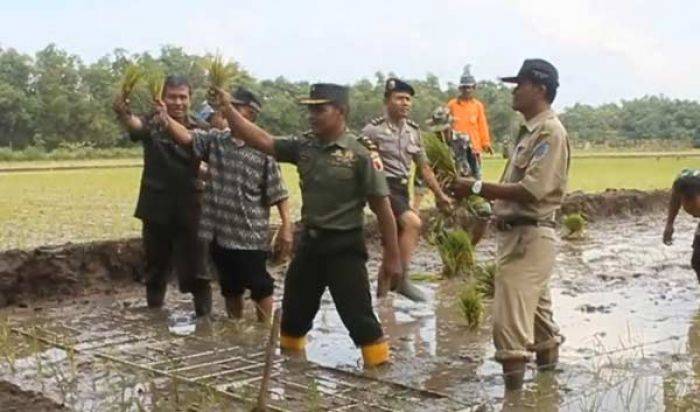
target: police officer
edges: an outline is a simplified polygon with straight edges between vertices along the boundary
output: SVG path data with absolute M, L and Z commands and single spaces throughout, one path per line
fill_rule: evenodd
M 143 227 L 142 231 L 145 254 L 145 270 L 147 303 L 150 308 L 160 308 L 163 304 L 171 267 L 176 271 L 181 292 L 193 294 L 196 316 L 208 315 L 211 310 L 211 292 L 208 273 L 203 269 L 203 249 L 197 238 L 198 222 L 200 210 L 200 198 L 198 178 L 199 161 L 193 157 L 191 151 L 178 146 L 171 138 L 161 122 L 163 110 L 182 127 L 191 130 L 208 127 L 189 114 L 191 88 L 186 78 L 170 75 L 165 81 L 162 100 L 155 113 L 140 117 L 132 114 L 127 99 L 121 95 L 116 96 L 113 107 L 119 121 L 127 130 L 131 139 L 142 143 L 144 151 L 144 165 L 135 217 L 142 220 Z
M 390 78 L 386 81 L 384 98 L 385 112 L 383 116 L 373 120 L 363 128 L 362 135 L 376 146 L 389 184 L 391 205 L 399 231 L 398 236 L 402 262 L 405 273 L 395 287 L 396 291 L 416 301 L 426 300 L 423 293 L 408 281 L 407 271 L 420 236 L 422 222 L 416 211 L 410 207 L 408 186 L 411 168 L 413 161 L 421 172 L 423 178 L 435 195 L 437 205 L 442 208 L 450 208 L 451 200 L 441 189 L 430 166 L 422 144 L 420 128 L 418 124 L 408 118 L 411 109 L 415 91 L 411 85 L 397 78 Z M 389 277 L 382 273 L 380 268 L 377 295 L 380 297 L 385 295 L 390 287 Z
M 513 108 L 524 115 L 525 123 L 520 127 L 515 150 L 508 163 L 500 183 L 495 184 L 467 178 L 459 179 L 453 187 L 456 196 L 461 197 L 476 194 L 495 200 L 494 211 L 498 233 L 498 272 L 495 278 L 494 315 L 493 334 L 497 360 L 502 363 L 506 389 L 518 389 L 522 387 L 525 365 L 532 351 L 536 352 L 537 365 L 542 369 L 553 368 L 558 360 L 558 348 L 562 340 L 553 316 L 549 285 L 556 253 L 555 212 L 560 208 L 567 184 L 570 159 L 569 141 L 566 130 L 550 107 L 558 89 L 558 72 L 552 64 L 542 59 L 527 59 L 516 76 L 501 79 L 517 85 L 513 91 Z
M 367 255 L 363 233 L 363 209 L 367 201 L 378 220 L 384 248 L 382 265 L 387 274 L 398 278 L 402 272 L 396 236 L 396 228 L 388 198 L 389 191 L 383 173 L 373 166 L 370 153 L 346 127 L 346 119 L 349 112 L 348 88 L 339 85 L 323 83 L 311 85 L 310 96 L 300 101 L 308 107 L 311 131 L 296 137 L 277 139 L 243 117 L 230 103 L 230 97 L 222 90 L 216 89 L 216 98 L 228 122 L 232 134 L 250 146 L 275 157 L 280 161 L 295 164 L 299 173 L 302 196 L 302 221 L 305 227 L 300 246 L 286 274 L 282 312 L 280 345 L 284 350 L 300 351 L 304 349 L 306 335 L 311 328 L 325 288 L 329 289 L 341 318 L 355 344 L 362 349 L 365 366 L 373 366 L 389 361 L 389 347 L 371 304 L 371 296 L 366 266 Z
M 672 244 L 673 240 L 674 226 L 675 220 L 681 207 L 689 214 L 696 218 L 700 217 L 700 169 L 685 169 L 679 175 L 673 183 L 671 197 L 669 204 L 666 225 L 663 235 L 663 240 L 666 245 Z M 699 222 L 694 236 L 693 247 L 693 251 L 691 259 L 691 265 L 695 272 L 700 283 L 700 224 Z

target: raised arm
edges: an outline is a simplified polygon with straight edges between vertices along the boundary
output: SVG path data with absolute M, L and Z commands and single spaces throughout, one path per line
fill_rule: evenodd
M 115 96 L 112 107 L 117 116 L 118 122 L 131 134 L 140 132 L 144 129 L 144 125 L 140 118 L 132 114 L 129 105 L 129 101 L 120 93 Z
M 232 135 L 242 140 L 248 145 L 258 150 L 270 155 L 275 156 L 274 143 L 274 138 L 264 130 L 246 119 L 232 106 L 230 94 L 221 89 L 215 89 L 216 100 L 223 115 L 228 122 Z

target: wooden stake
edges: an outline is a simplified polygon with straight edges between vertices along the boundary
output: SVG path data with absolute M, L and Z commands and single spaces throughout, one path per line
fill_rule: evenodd
M 263 412 L 268 410 L 267 406 L 269 382 L 270 380 L 274 353 L 276 349 L 280 325 L 281 309 L 277 308 L 274 312 L 272 326 L 268 343 L 265 355 L 265 363 L 263 371 L 263 375 L 260 386 L 260 390 L 257 405 L 253 410 L 256 412 Z

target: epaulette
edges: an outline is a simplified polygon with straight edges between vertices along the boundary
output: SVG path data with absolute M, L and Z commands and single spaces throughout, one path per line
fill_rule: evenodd
M 416 122 L 410 119 L 407 119 L 406 122 L 408 125 L 416 129 L 420 129 L 420 125 Z
M 381 124 L 386 120 L 384 116 L 380 116 L 371 120 L 370 121 L 369 123 L 374 126 L 377 126 Z
M 362 135 L 357 138 L 357 142 L 359 143 L 371 152 L 378 152 L 378 147 L 368 136 Z

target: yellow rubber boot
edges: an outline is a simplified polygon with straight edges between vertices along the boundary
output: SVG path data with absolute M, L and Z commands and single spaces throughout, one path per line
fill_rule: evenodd
M 380 342 L 366 345 L 361 347 L 365 367 L 372 367 L 380 365 L 389 361 L 390 355 L 389 345 L 387 341 L 382 341 Z
M 306 344 L 306 336 L 298 337 L 293 337 L 282 334 L 280 334 L 280 348 L 284 350 L 295 351 L 304 351 Z

